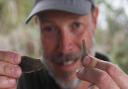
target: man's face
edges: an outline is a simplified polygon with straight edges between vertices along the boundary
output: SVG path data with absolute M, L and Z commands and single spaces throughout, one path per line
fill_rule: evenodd
M 47 11 L 45 12 L 40 14 L 39 16 L 41 32 L 41 40 L 43 48 L 44 54 L 43 54 L 45 59 L 44 60 L 47 65 L 47 66 L 51 72 L 56 78 L 68 82 L 66 81 L 71 81 L 75 79 L 76 79 L 76 70 L 80 68 L 81 66 L 81 50 L 82 40 L 85 40 L 86 47 L 89 54 L 92 55 L 93 51 L 92 52 L 93 46 L 93 42 L 94 38 L 93 38 L 95 30 L 96 20 L 96 19 L 92 14 L 84 16 L 77 15 L 65 12 L 57 11 Z

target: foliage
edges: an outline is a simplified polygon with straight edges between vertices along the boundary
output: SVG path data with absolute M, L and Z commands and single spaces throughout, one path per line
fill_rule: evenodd
M 104 4 L 106 8 L 107 16 L 106 15 L 107 20 L 107 24 L 108 26 L 107 30 L 105 30 L 99 27 L 97 34 L 96 33 L 97 38 L 98 46 L 101 46 L 103 50 L 104 47 L 104 50 L 103 51 L 107 53 L 112 59 L 112 61 L 116 63 L 127 73 L 128 73 L 128 68 L 127 70 L 128 64 L 128 57 L 127 53 L 128 47 L 128 39 L 127 41 L 128 35 L 128 29 L 127 22 L 128 24 L 128 19 L 127 19 L 128 17 L 124 11 L 124 8 L 121 8 L 117 9 L 113 8 L 111 4 L 106 1 L 108 0 L 97 0 L 98 2 L 96 3 L 100 4 Z

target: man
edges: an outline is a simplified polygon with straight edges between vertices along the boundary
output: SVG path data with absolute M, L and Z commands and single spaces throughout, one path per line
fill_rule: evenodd
M 128 89 L 128 76 L 119 68 L 114 64 L 108 62 L 102 61 L 105 58 L 101 56 L 100 55 L 99 59 L 95 58 L 94 45 L 94 37 L 97 21 L 98 13 L 98 9 L 95 5 L 93 0 L 36 0 L 34 7 L 34 8 L 26 21 L 28 23 L 30 19 L 34 16 L 35 16 L 39 19 L 39 23 L 41 36 L 41 41 L 43 49 L 43 59 L 40 59 L 43 61 L 44 67 L 43 69 L 30 73 L 22 73 L 21 69 L 19 65 L 22 62 L 21 57 L 19 54 L 12 52 L 0 51 L 0 89 L 17 89 L 15 88 L 22 89 Z M 85 51 L 86 50 L 83 50 L 86 45 L 87 56 L 82 56 Z M 19 79 L 18 86 L 16 84 L 16 80 Z

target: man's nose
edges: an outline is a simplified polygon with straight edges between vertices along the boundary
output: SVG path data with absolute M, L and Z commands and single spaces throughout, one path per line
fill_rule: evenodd
M 74 47 L 73 41 L 73 37 L 71 33 L 67 31 L 63 32 L 62 31 L 60 38 L 59 47 L 59 51 L 60 51 L 65 54 L 68 53 L 72 52 L 73 50 L 73 45 Z

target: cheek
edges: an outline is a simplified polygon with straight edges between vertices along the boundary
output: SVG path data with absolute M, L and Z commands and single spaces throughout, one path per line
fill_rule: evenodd
M 86 28 L 85 32 L 82 32 L 84 33 L 80 36 L 80 40 L 78 41 L 81 41 L 81 42 L 78 43 L 82 43 L 82 41 L 82 40 L 85 40 L 85 42 L 88 52 L 90 53 L 91 50 L 92 52 L 93 44 L 93 39 L 94 35 L 92 30 L 89 28 L 88 29 Z
M 44 52 L 45 55 L 49 55 L 53 53 L 51 52 L 53 52 L 55 48 L 57 43 L 56 44 L 56 40 L 57 39 L 48 37 L 42 36 L 44 37 L 41 37 L 42 44 Z
M 74 40 L 76 44 L 79 49 L 80 50 L 81 50 L 82 42 L 84 39 L 86 46 L 89 51 L 91 47 L 92 49 L 92 35 L 87 31 L 86 31 L 84 32 L 80 35 L 75 36 L 75 39 Z
M 88 33 L 87 35 L 86 33 L 86 38 L 85 39 L 87 43 L 87 47 L 90 48 L 92 48 L 93 44 L 93 34 L 89 32 Z

